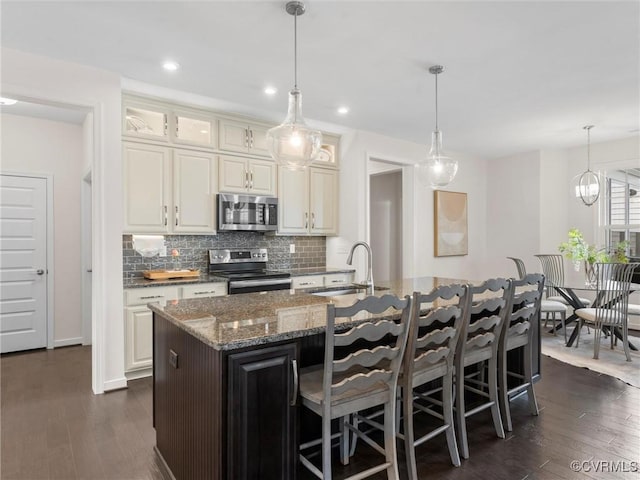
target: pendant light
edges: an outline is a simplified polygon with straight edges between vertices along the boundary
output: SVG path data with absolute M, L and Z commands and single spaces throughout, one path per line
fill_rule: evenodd
M 269 151 L 278 164 L 293 169 L 303 168 L 309 165 L 319 154 L 322 142 L 322 133 L 307 126 L 303 117 L 301 109 L 302 98 L 297 82 L 297 18 L 305 12 L 305 7 L 303 3 L 298 1 L 289 1 L 285 8 L 287 13 L 294 16 L 294 87 L 289 93 L 288 113 L 283 123 L 267 131 L 267 140 Z
M 438 75 L 444 71 L 444 67 L 440 65 L 435 65 L 429 68 L 429 72 L 435 76 L 435 129 L 432 133 L 432 139 L 431 148 L 426 159 L 415 165 L 415 169 L 418 179 L 423 185 L 435 188 L 439 188 L 447 186 L 454 178 L 457 172 L 458 166 L 458 161 L 445 154 L 442 148 L 442 133 L 439 129 L 438 122 Z
M 576 187 L 575 186 L 576 197 L 579 197 L 586 206 L 591 206 L 598 200 L 600 191 L 600 184 L 598 176 L 590 168 L 590 130 L 595 126 L 591 125 L 588 125 L 582 128 L 587 131 L 587 170 L 579 176 Z

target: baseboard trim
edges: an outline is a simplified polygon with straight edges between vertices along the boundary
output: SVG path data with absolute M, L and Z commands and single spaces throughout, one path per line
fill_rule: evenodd
M 153 372 L 152 367 L 151 367 L 143 369 L 130 371 L 131 372 L 125 372 L 125 377 L 126 375 L 127 380 L 133 380 L 152 376 Z
M 154 445 L 153 449 L 157 456 L 159 460 L 160 469 L 165 479 L 176 480 L 176 479 L 172 472 L 158 448 Z
M 104 383 L 104 390 L 105 392 L 113 390 L 122 389 L 127 388 L 127 380 L 125 377 L 121 377 L 123 378 L 106 381 Z
M 54 340 L 54 348 L 64 347 L 68 346 L 77 345 L 82 345 L 83 343 L 83 338 L 81 337 L 73 337 L 75 338 L 71 338 L 56 340 Z

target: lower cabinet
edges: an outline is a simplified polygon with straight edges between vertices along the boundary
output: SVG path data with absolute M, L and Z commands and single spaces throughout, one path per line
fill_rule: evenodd
M 226 282 L 215 282 L 190 285 L 179 288 L 175 286 L 152 287 L 125 289 L 124 300 L 125 309 L 124 313 L 125 327 L 125 374 L 128 379 L 140 378 L 151 375 L 152 357 L 152 313 L 147 307 L 148 303 L 155 302 L 164 303 L 180 299 L 219 296 L 227 295 Z
M 228 417 L 227 440 L 228 449 L 227 462 L 227 478 L 235 480 L 246 479 L 277 480 L 294 478 L 297 459 L 295 432 L 296 432 L 296 403 L 297 389 L 293 378 L 297 375 L 297 353 L 295 343 L 256 349 L 251 351 L 229 355 L 228 360 Z

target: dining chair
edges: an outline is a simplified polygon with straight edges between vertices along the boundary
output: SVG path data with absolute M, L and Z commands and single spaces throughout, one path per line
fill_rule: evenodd
M 465 285 L 439 286 L 426 294 L 415 292 L 413 298 L 413 312 L 402 369 L 398 383 L 398 393 L 401 398 L 403 433 L 397 435 L 404 440 L 408 475 L 410 480 L 418 480 L 416 464 L 416 447 L 440 434 L 445 432 L 451 461 L 454 466 L 460 466 L 460 459 L 455 434 L 453 410 L 453 387 L 454 357 L 457 345 L 469 308 L 469 287 Z M 414 416 L 419 413 L 425 413 L 442 420 L 442 424 L 419 437 L 415 439 Z M 443 387 L 425 391 L 417 388 L 440 379 Z M 434 397 L 435 393 L 441 393 L 440 399 Z
M 630 291 L 631 279 L 633 272 L 640 264 L 636 263 L 594 263 L 597 281 L 596 307 L 579 309 L 575 312 L 578 317 L 578 332 L 575 346 L 578 347 L 582 324 L 591 324 L 594 328 L 594 360 L 599 358 L 600 343 L 603 327 L 609 334 L 612 350 L 617 342 L 616 331 L 622 339 L 623 347 L 627 361 L 631 361 L 628 337 L 628 303 Z
M 347 478 L 362 479 L 386 470 L 388 479 L 398 479 L 398 471 L 395 434 L 395 405 L 397 381 L 405 349 L 411 309 L 411 297 L 407 296 L 401 299 L 393 295 L 385 295 L 381 297 L 368 296 L 347 307 L 338 307 L 333 304 L 327 305 L 327 320 L 324 363 L 301 370 L 300 378 L 300 395 L 304 406 L 322 418 L 322 438 L 300 445 L 299 457 L 302 464 L 319 478 L 328 480 L 332 479 L 331 460 L 331 420 L 340 419 L 340 432 L 336 435 L 345 440 L 344 430 L 348 428 L 385 457 L 384 462 Z M 384 408 L 384 448 L 380 446 L 347 421 L 350 415 L 359 411 L 380 406 Z M 322 469 L 315 466 L 303 452 L 321 443 Z M 385 318 L 378 321 L 365 321 L 369 314 L 379 315 L 384 312 Z M 365 320 L 350 328 L 343 328 L 355 320 Z M 339 329 L 344 331 L 336 332 L 336 320 Z M 344 442 L 340 447 L 345 451 Z
M 556 314 L 559 315 L 564 336 L 565 343 L 567 341 L 565 324 L 568 308 L 565 301 L 564 303 L 556 300 L 546 299 L 541 299 L 540 308 L 541 313 L 545 315 L 545 320 L 544 327 L 546 327 L 551 315 L 553 327 L 553 332 L 555 336 L 557 334 L 556 321 Z M 526 268 L 523 261 L 519 258 L 513 257 L 506 257 L 512 260 L 516 265 L 520 281 L 527 276 Z
M 479 412 L 490 409 L 497 436 L 501 438 L 505 436 L 499 407 L 497 370 L 499 341 L 505 322 L 512 280 L 499 278 L 488 280 L 477 286 L 471 286 L 471 303 L 468 316 L 459 340 L 454 361 L 455 367 L 455 404 L 456 422 L 460 455 L 465 459 L 469 457 L 469 451 L 466 424 L 466 418 Z M 486 389 L 480 388 L 484 382 L 475 378 L 473 373 L 465 376 L 465 368 L 476 365 L 483 369 L 485 361 L 487 365 L 488 377 L 486 384 Z M 487 400 L 469 410 L 466 410 L 465 397 L 465 390 L 474 393 Z
M 563 296 L 554 294 L 555 290 L 553 287 L 557 286 L 560 287 L 565 286 L 564 263 L 563 255 L 558 254 L 539 254 L 535 255 L 540 261 L 545 278 L 546 290 L 546 299 L 560 302 L 566 305 L 570 304 Z M 589 299 L 579 297 L 579 302 L 587 308 L 591 303 Z
M 540 274 L 528 274 L 522 279 L 513 281 L 508 307 L 507 321 L 501 335 L 498 350 L 499 361 L 498 366 L 499 389 L 501 402 L 500 407 L 507 432 L 513 430 L 510 408 L 510 400 L 522 392 L 527 391 L 530 410 L 532 415 L 539 415 L 538 407 L 533 386 L 532 348 L 534 325 L 539 315 L 544 286 L 544 276 Z M 523 357 L 522 373 L 516 372 L 509 368 L 508 353 L 517 348 L 524 348 Z M 518 378 L 518 385 L 509 388 L 509 378 Z

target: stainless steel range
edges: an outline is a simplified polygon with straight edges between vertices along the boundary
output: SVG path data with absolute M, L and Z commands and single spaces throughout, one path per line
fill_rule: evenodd
M 266 270 L 268 258 L 267 249 L 226 249 L 224 250 L 209 250 L 209 273 L 215 275 L 224 277 L 228 279 L 228 293 L 232 294 L 289 289 L 291 285 L 290 273 Z

